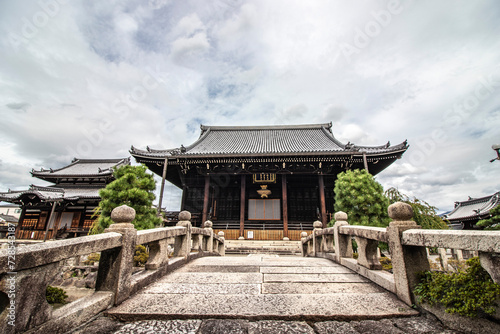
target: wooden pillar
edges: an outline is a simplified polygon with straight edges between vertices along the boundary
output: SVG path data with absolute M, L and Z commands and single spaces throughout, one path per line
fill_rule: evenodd
M 369 170 L 367 160 L 366 152 L 363 152 L 363 157 L 364 167 L 367 172 L 369 172 Z
M 54 214 L 54 220 L 57 216 L 57 220 L 56 218 L 53 228 L 53 234 L 51 238 L 53 240 L 55 240 L 56 236 L 59 226 L 60 222 L 62 218 L 62 212 L 65 210 L 63 209 L 58 215 L 55 211 Z
M 44 238 L 44 242 L 46 241 L 49 229 L 50 223 L 54 219 L 53 215 L 54 216 L 55 207 L 57 202 L 54 201 L 52 204 L 52 208 L 49 217 L 47 219 L 46 224 L 46 228 Z
M 23 206 L 20 217 L 19 218 L 17 226 L 16 225 L 16 230 L 15 234 L 16 238 L 20 238 L 23 236 L 21 236 L 23 228 L 22 227 L 24 223 L 24 219 L 26 211 L 26 208 L 24 207 Z
M 288 238 L 288 212 L 287 191 L 287 185 L 286 174 L 282 174 L 282 197 L 283 217 L 283 236 L 284 238 Z
M 246 199 L 245 201 L 246 183 L 246 175 L 241 175 L 241 183 L 240 204 L 240 237 L 244 237 L 244 232 L 245 212 L 245 207 Z
M 322 174 L 320 174 L 319 177 L 319 184 L 320 200 L 321 220 L 324 229 L 327 227 L 326 206 L 325 195 L 324 183 L 324 179 Z
M 183 188 L 181 199 L 181 211 L 185 210 L 185 205 L 186 199 L 188 188 L 188 187 L 184 185 Z
M 208 210 L 209 198 L 210 180 L 210 176 L 206 174 L 205 179 L 204 195 L 203 206 L 202 221 L 202 225 L 203 227 L 203 223 L 208 220 Z
M 164 162 L 164 166 L 162 176 L 162 180 L 161 185 L 160 194 L 157 212 L 157 215 L 160 216 L 161 212 L 161 208 L 162 204 L 163 196 L 164 189 L 166 176 L 168 163 L 168 159 L 165 159 Z

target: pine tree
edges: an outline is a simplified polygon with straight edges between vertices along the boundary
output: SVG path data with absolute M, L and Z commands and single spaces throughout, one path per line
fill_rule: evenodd
M 448 225 L 439 217 L 436 213 L 437 208 L 433 206 L 422 200 L 415 198 L 411 198 L 392 187 L 388 189 L 385 193 L 385 195 L 389 200 L 391 204 L 397 202 L 403 202 L 409 204 L 412 208 L 414 213 L 413 220 L 424 229 L 449 229 Z
M 156 183 L 152 175 L 147 173 L 147 168 L 144 166 L 133 166 L 128 165 L 117 168 L 114 172 L 115 180 L 99 191 L 101 199 L 99 205 L 96 209 L 96 213 L 99 217 L 94 224 L 91 231 L 92 234 L 100 233 L 112 223 L 110 216 L 113 209 L 122 205 L 127 205 L 135 209 L 136 213 L 136 217 L 133 222 L 135 228 L 139 230 L 152 228 L 161 224 L 161 219 L 156 216 L 156 211 L 152 207 L 152 203 L 155 198 L 154 191 L 156 187 Z
M 486 230 L 500 230 L 500 205 L 499 205 L 494 208 L 490 210 L 490 218 L 482 220 L 481 220 L 475 225 L 482 227 Z
M 334 189 L 335 195 L 335 203 L 334 207 L 335 211 L 343 211 L 347 213 L 349 224 L 359 225 L 385 227 L 389 225 L 389 218 L 387 212 L 389 201 L 383 194 L 383 186 L 375 180 L 374 177 L 365 170 L 352 170 L 338 174 Z

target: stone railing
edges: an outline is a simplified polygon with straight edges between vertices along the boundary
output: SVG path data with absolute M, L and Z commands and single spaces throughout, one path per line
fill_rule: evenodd
M 113 210 L 111 218 L 115 222 L 101 234 L 19 247 L 0 251 L 0 333 L 39 332 L 63 333 L 90 319 L 100 312 L 127 299 L 133 293 L 169 272 L 196 258 L 211 255 L 225 255 L 223 233 L 215 236 L 209 221 L 205 223 L 206 228 L 192 228 L 190 222 L 191 214 L 186 211 L 180 213 L 178 226 L 137 231 L 131 223 L 135 217 L 135 210 L 124 205 Z M 66 259 L 90 254 L 95 252 L 101 252 L 96 282 L 95 292 L 91 295 L 77 300 L 55 310 L 46 302 L 46 288 L 61 269 L 60 264 Z M 149 257 L 144 270 L 133 275 L 133 260 L 136 244 L 149 246 Z M 170 258 L 167 249 L 169 245 L 173 245 L 173 254 Z
M 442 230 L 423 230 L 412 220 L 413 212 L 410 205 L 398 202 L 389 207 L 388 212 L 392 221 L 387 228 L 382 228 L 348 225 L 347 216 L 343 211 L 335 213 L 335 226 L 321 230 L 321 222 L 315 222 L 313 233 L 302 238 L 302 256 L 312 256 L 328 258 L 349 268 L 397 295 L 402 300 L 410 306 L 414 303 L 413 289 L 418 283 L 417 273 L 430 269 L 426 247 L 445 249 L 463 250 L 478 252 L 482 266 L 488 271 L 495 282 L 500 283 L 500 231 L 464 231 Z M 379 260 L 378 243 L 383 242 L 388 243 L 392 266 L 392 273 L 382 270 Z M 353 236 L 357 244 L 358 258 L 353 260 L 352 241 Z

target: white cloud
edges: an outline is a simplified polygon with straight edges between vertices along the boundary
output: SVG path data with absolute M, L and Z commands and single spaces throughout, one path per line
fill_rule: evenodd
M 64 2 L 50 15 L 35 0 L 2 3 L 0 13 L 0 115 L 3 124 L 0 141 L 5 148 L 0 173 L 0 191 L 27 186 L 31 167 L 60 167 L 77 154 L 88 157 L 127 157 L 129 146 L 165 148 L 191 144 L 199 135 L 199 124 L 242 125 L 254 124 L 332 122 L 334 135 L 341 141 L 364 145 L 396 144 L 408 138 L 410 148 L 403 158 L 378 176 L 384 187 L 397 186 L 401 191 L 423 199 L 442 209 L 451 208 L 455 200 L 482 196 L 500 190 L 497 180 L 498 162 L 488 163 L 494 156 L 491 145 L 500 143 L 497 130 L 500 119 L 499 16 L 500 10 L 495 1 L 400 1 L 402 9 L 388 19 L 365 45 L 349 56 L 342 52 L 340 44 L 355 43 L 355 35 L 378 22 L 376 16 L 389 9 L 389 1 L 346 2 L 342 1 L 244 1 L 182 2 L 162 1 Z M 44 13 L 49 17 L 45 24 L 33 20 Z

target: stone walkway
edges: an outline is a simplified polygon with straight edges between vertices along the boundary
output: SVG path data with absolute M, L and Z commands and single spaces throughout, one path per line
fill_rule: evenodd
M 432 316 L 421 316 L 390 293 L 344 267 L 325 259 L 291 256 L 251 255 L 245 256 L 208 257 L 198 259 L 142 290 L 130 299 L 106 312 L 106 317 L 101 317 L 73 333 L 195 333 L 199 334 L 212 333 L 248 333 L 252 334 L 275 333 L 416 333 L 456 333 L 447 330 Z
M 122 321 L 132 321 L 150 319 L 161 320 L 170 319 L 231 318 L 254 320 L 298 320 L 302 321 L 372 319 L 392 317 L 410 316 L 419 314 L 390 293 L 361 276 L 344 267 L 325 259 L 294 256 L 260 255 L 244 256 L 206 257 L 195 260 L 179 270 L 166 276 L 107 313 Z

